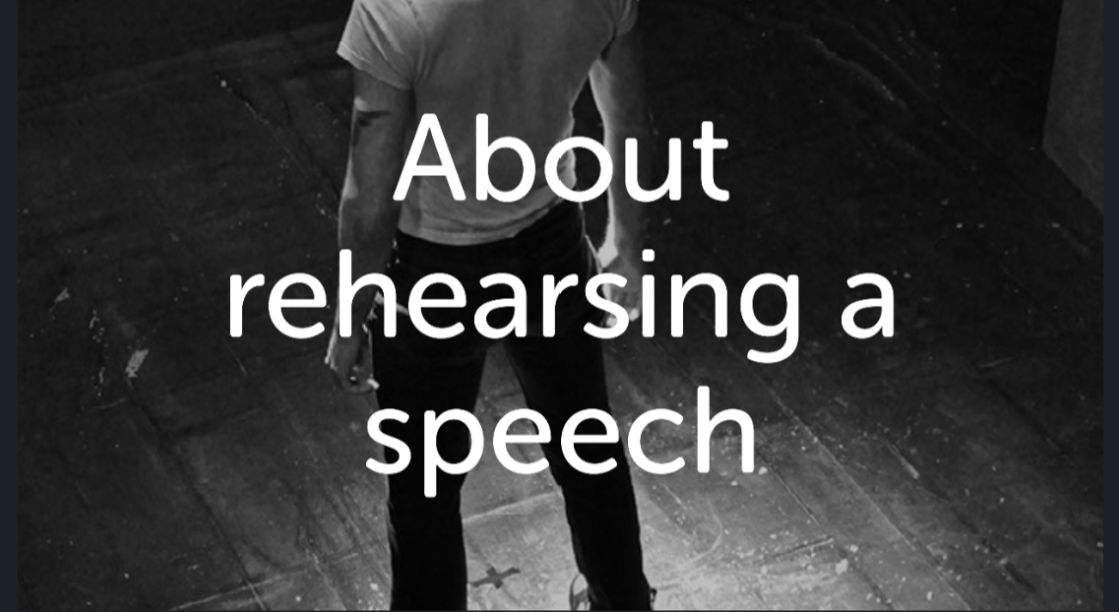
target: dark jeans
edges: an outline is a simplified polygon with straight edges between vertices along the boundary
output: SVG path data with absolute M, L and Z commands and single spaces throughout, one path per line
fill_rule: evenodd
M 466 309 L 428 309 L 423 314 L 433 326 L 462 322 L 467 331 L 451 340 L 430 339 L 413 328 L 406 316 L 400 316 L 396 338 L 385 338 L 374 321 L 374 363 L 379 405 L 408 412 L 409 422 L 384 421 L 382 431 L 407 443 L 413 456 L 406 470 L 389 477 L 389 521 L 393 579 L 391 606 L 395 609 L 465 609 L 467 577 L 460 507 L 460 490 L 466 475 L 438 474 L 436 498 L 424 498 L 422 487 L 422 415 L 426 410 L 473 409 L 478 394 L 486 350 L 492 342 L 476 333 L 472 317 L 479 303 L 512 295 L 505 286 L 480 289 L 479 278 L 501 271 L 518 276 L 528 289 L 529 330 L 528 337 L 503 340 L 528 407 L 542 414 L 549 423 L 553 440 L 543 447 L 553 477 L 562 490 L 577 568 L 586 578 L 593 608 L 649 609 L 649 588 L 644 576 L 636 504 L 622 444 L 586 444 L 577 446 L 583 460 L 597 462 L 613 456 L 619 466 L 603 475 L 591 476 L 574 470 L 562 456 L 559 439 L 566 418 L 585 407 L 609 410 L 600 341 L 584 333 L 581 326 L 597 312 L 586 303 L 581 281 L 597 272 L 597 264 L 584 228 L 581 206 L 566 202 L 557 204 L 547 215 L 512 238 L 476 246 L 445 246 L 399 234 L 390 271 L 403 304 L 413 283 L 426 274 L 442 272 L 455 276 L 468 291 Z M 579 275 L 581 284 L 562 294 L 556 309 L 556 337 L 541 336 L 541 278 L 548 273 L 559 278 L 572 273 Z M 466 428 L 452 422 L 441 429 L 437 443 L 440 454 L 450 462 L 465 457 L 470 440 Z M 593 433 L 595 422 L 584 422 L 579 433 Z M 385 448 L 387 461 L 395 460 L 395 452 Z M 441 298 L 433 287 L 426 295 Z M 501 326 L 495 315 L 490 324 Z

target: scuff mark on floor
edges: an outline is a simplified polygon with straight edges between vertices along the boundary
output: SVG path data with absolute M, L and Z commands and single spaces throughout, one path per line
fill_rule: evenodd
M 134 379 L 138 377 L 138 373 L 144 362 L 149 352 L 149 349 L 136 349 L 131 355 L 125 369 L 125 375 L 130 379 Z
M 54 299 L 51 309 L 55 306 L 70 299 L 71 295 L 67 287 L 64 287 L 60 292 Z

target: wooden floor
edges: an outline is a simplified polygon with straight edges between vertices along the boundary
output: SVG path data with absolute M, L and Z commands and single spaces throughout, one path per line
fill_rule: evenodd
M 732 322 L 728 339 L 713 337 L 711 304 L 699 292 L 689 301 L 684 338 L 670 338 L 663 306 L 657 338 L 628 337 L 607 343 L 611 396 L 624 428 L 641 410 L 666 406 L 690 415 L 699 385 L 710 386 L 713 407 L 746 409 L 757 426 L 757 471 L 737 474 L 738 437 L 718 438 L 712 473 L 635 474 L 649 574 L 661 608 L 1090 608 L 1103 606 L 1102 220 L 1014 124 L 1013 107 L 978 107 L 915 34 L 885 16 L 856 26 L 793 2 L 747 11 L 730 2 L 650 3 L 646 12 L 653 102 L 662 134 L 692 139 L 706 119 L 732 144 L 716 165 L 717 182 L 733 194 L 725 205 L 704 199 L 694 162 L 687 167 L 684 201 L 650 206 L 655 275 L 719 272 L 734 292 L 761 271 L 801 275 L 800 342 L 794 357 L 775 366 L 751 363 L 747 351 L 776 346 Z M 381 478 L 363 468 L 373 449 L 364 431 L 373 403 L 334 392 L 321 363 L 324 341 L 291 341 L 272 329 L 262 298 L 247 302 L 244 338 L 228 338 L 228 275 L 263 272 L 270 281 L 298 270 L 329 280 L 335 272 L 334 222 L 347 141 L 349 72 L 332 53 L 341 25 L 334 21 L 21 92 L 19 124 L 19 577 L 21 606 L 35 608 L 365 608 L 386 606 L 389 583 Z M 472 608 L 563 608 L 575 570 L 557 490 L 546 476 L 511 476 L 489 453 L 468 481 L 464 504 Z M 865 270 L 888 275 L 897 293 L 897 335 L 891 340 L 855 341 L 842 333 L 839 313 L 859 295 L 843 283 Z M 491 353 L 477 412 L 487 427 L 523 400 L 499 347 Z M 695 456 L 695 430 L 659 428 L 648 443 L 654 457 Z M 592 106 L 577 107 L 578 131 L 595 133 Z M 602 203 L 587 208 L 595 236 L 601 236 Z M 1012 82 L 989 100 L 1016 100 Z M 877 34 L 896 25 L 900 34 L 887 46 Z

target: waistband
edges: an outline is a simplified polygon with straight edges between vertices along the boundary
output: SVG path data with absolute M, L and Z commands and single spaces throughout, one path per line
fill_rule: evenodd
M 559 199 L 544 216 L 511 237 L 490 242 L 471 245 L 448 245 L 433 242 L 398 231 L 395 237 L 395 259 L 414 265 L 437 268 L 448 271 L 458 270 L 475 271 L 482 267 L 508 267 L 511 272 L 513 267 L 528 261 L 537 261 L 562 254 L 575 246 L 580 245 L 585 235 L 584 213 L 581 204 Z

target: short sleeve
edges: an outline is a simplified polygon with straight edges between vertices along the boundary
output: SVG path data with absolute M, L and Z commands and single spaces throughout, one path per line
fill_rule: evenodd
M 422 42 L 421 33 L 411 6 L 407 0 L 354 0 L 350 14 L 337 50 L 338 55 L 360 70 L 396 88 L 406 90 L 412 90 Z
M 635 26 L 637 20 L 638 10 L 638 0 L 619 0 L 620 5 L 615 30 L 615 37 L 625 34 Z

